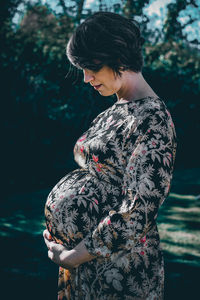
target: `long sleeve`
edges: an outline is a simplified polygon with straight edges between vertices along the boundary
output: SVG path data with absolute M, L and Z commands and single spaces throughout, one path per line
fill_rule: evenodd
M 176 150 L 176 136 L 174 126 L 169 113 L 160 113 L 158 109 L 152 113 L 142 122 L 139 136 L 135 140 L 135 134 L 131 130 L 124 140 L 123 151 L 126 149 L 126 160 L 124 166 L 124 172 L 121 189 L 121 194 L 119 198 L 119 205 L 118 209 L 110 210 L 105 218 L 85 237 L 84 241 L 89 253 L 96 256 L 107 257 L 121 250 L 127 250 L 138 245 L 140 242 L 144 243 L 146 239 L 146 235 L 150 232 L 155 225 L 159 207 L 168 195 L 171 182 Z

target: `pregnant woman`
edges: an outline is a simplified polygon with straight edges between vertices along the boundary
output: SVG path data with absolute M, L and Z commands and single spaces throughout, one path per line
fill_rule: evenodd
M 174 125 L 170 114 L 163 100 L 159 98 L 145 80 L 141 73 L 143 64 L 142 49 L 143 41 L 137 23 L 117 14 L 109 12 L 100 12 L 94 14 L 79 25 L 69 40 L 67 47 L 67 56 L 71 63 L 76 67 L 83 70 L 85 83 L 89 83 L 103 96 L 116 95 L 116 102 L 110 107 L 98 115 L 91 123 L 87 131 L 81 134 L 74 147 L 74 157 L 79 167 L 60 180 L 49 194 L 45 208 L 45 215 L 47 228 L 44 232 L 44 239 L 48 249 L 48 255 L 51 260 L 59 265 L 58 299 L 119 300 L 138 299 L 163 299 L 164 289 L 164 279 L 163 256 L 156 221 L 159 208 L 169 193 L 174 164 L 176 148 L 176 135 Z

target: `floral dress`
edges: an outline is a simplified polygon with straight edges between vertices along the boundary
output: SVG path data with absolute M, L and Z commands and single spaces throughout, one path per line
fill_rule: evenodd
M 104 300 L 153 299 L 163 299 L 164 285 L 164 269 L 163 256 L 156 221 L 159 207 L 169 194 L 176 151 L 176 135 L 174 125 L 170 114 L 165 104 L 160 98 L 152 97 L 147 97 L 133 101 L 119 101 L 98 115 L 91 123 L 89 128 L 77 141 L 74 148 L 74 157 L 79 167 L 62 178 L 55 186 L 48 196 L 45 208 L 45 214 L 47 227 L 55 241 L 62 244 L 68 249 L 72 249 L 83 240 L 88 252 L 96 257 L 91 261 L 83 264 L 71 271 L 59 267 L 58 299 Z

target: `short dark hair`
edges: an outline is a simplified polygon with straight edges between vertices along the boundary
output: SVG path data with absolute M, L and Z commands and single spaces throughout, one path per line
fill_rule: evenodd
M 90 16 L 77 27 L 70 39 L 67 46 L 67 57 L 72 64 L 79 69 L 83 69 L 86 68 L 94 71 L 98 71 L 105 65 L 111 68 L 117 75 L 121 75 L 120 71 L 131 70 L 138 73 L 142 70 L 143 64 L 142 46 L 144 42 L 144 39 L 141 35 L 140 29 L 138 24 L 135 20 L 127 18 L 118 14 L 110 12 L 97 12 Z

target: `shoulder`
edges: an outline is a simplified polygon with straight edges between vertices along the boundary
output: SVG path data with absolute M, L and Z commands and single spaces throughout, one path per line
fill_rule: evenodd
M 133 122 L 133 126 L 137 125 L 137 131 L 138 131 L 140 135 L 145 134 L 145 133 L 150 127 L 153 128 L 160 130 L 161 130 L 162 127 L 163 132 L 169 131 L 171 135 L 172 135 L 176 136 L 174 124 L 169 110 L 165 103 L 161 98 L 157 98 L 149 97 L 149 98 L 131 103 L 128 106 L 128 116 L 127 120 L 129 121 L 129 126 L 131 122 L 131 120 L 135 120 L 135 122 Z
M 130 115 L 134 115 L 138 117 L 143 118 L 150 116 L 156 113 L 157 115 L 158 113 L 162 116 L 167 115 L 167 108 L 165 102 L 160 98 L 150 97 L 148 97 L 141 100 L 131 102 L 128 106 L 128 110 Z
M 148 98 L 138 101 L 131 103 L 130 104 L 128 107 L 128 114 L 131 118 L 132 115 L 134 118 L 137 118 L 143 121 L 146 119 L 150 118 L 150 119 L 154 116 L 160 117 L 162 120 L 166 120 L 172 117 L 165 103 L 162 99 L 158 97 L 159 98 L 152 97 L 148 97 Z

